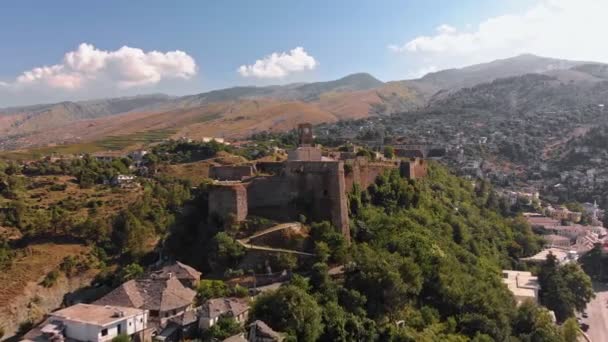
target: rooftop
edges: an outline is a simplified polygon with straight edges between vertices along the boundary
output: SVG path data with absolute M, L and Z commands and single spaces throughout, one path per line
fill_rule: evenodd
M 124 283 L 94 303 L 100 305 L 116 305 L 139 308 L 150 310 L 166 311 L 174 309 L 178 309 L 192 304 L 196 294 L 192 289 L 186 287 L 175 277 L 171 277 L 164 279 L 160 278 L 152 279 L 148 278 L 131 280 Z
M 528 261 L 541 262 L 545 261 L 548 255 L 552 254 L 556 257 L 559 262 L 563 262 L 564 260 L 568 260 L 570 255 L 573 255 L 573 253 L 566 249 L 558 248 L 552 247 L 554 248 L 548 248 L 541 251 L 535 255 L 527 258 L 523 258 L 520 260 Z
M 537 277 L 532 275 L 531 272 L 519 271 L 507 270 L 503 270 L 503 281 L 516 298 L 532 298 L 536 299 L 537 292 L 540 288 Z
M 166 279 L 174 276 L 179 279 L 200 280 L 201 276 L 201 272 L 188 265 L 182 263 L 178 261 L 171 263 L 164 266 L 160 269 L 152 272 L 153 277 L 161 279 Z
M 51 317 L 72 321 L 84 323 L 101 326 L 105 326 L 117 321 L 124 319 L 124 317 L 130 317 L 142 314 L 146 311 L 128 307 L 104 305 L 82 304 L 77 304 L 51 313 Z
M 201 309 L 203 317 L 213 318 L 227 314 L 229 314 L 233 316 L 237 316 L 245 312 L 249 309 L 249 304 L 247 298 L 234 298 L 221 298 L 211 299 L 204 303 Z

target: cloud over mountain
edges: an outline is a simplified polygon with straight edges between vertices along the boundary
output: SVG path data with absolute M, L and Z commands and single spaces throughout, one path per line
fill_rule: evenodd
M 90 44 L 82 43 L 77 49 L 66 53 L 61 63 L 48 66 L 41 66 L 25 71 L 13 81 L 0 83 L 5 88 L 9 88 L 16 91 L 30 88 L 45 89 L 57 89 L 67 91 L 75 91 L 97 86 L 115 86 L 123 89 L 156 84 L 163 80 L 170 79 L 188 79 L 197 74 L 197 66 L 195 60 L 185 52 L 179 50 L 166 52 L 152 51 L 146 52 L 141 49 L 124 46 L 114 51 L 101 50 Z
M 283 52 L 279 53 L 275 52 L 261 59 L 256 60 L 255 64 L 240 66 L 237 71 L 242 77 L 269 78 L 282 78 L 287 76 L 292 73 L 307 70 L 313 70 L 318 64 L 314 57 L 308 54 L 303 47 L 297 47 L 288 52 Z
M 402 53 L 419 62 L 420 67 L 434 66 L 440 69 L 467 65 L 525 53 L 529 53 L 560 58 L 582 60 L 592 60 L 608 62 L 608 45 L 602 44 L 604 33 L 608 31 L 608 21 L 604 19 L 608 9 L 608 3 L 604 0 L 541 0 L 522 13 L 503 15 L 486 19 L 472 29 L 459 29 L 446 24 L 440 25 L 433 34 L 419 36 L 399 45 L 389 45 L 389 49 L 398 53 Z

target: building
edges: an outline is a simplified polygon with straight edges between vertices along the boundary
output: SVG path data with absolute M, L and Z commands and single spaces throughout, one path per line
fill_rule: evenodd
M 133 184 L 135 180 L 136 177 L 132 175 L 128 175 L 120 174 L 118 175 L 112 179 L 111 184 L 114 186 L 118 186 L 125 187 Z
M 545 262 L 549 254 L 552 254 L 560 264 L 578 260 L 578 253 L 573 250 L 554 247 L 544 249 L 538 253 L 530 257 L 520 259 L 523 261 L 535 263 L 540 263 Z
M 321 150 L 313 145 L 311 126 L 307 123 L 298 126 L 300 147 L 289 152 L 288 160 L 281 162 L 264 162 L 256 163 L 255 168 L 258 173 L 255 177 L 248 177 L 252 170 L 239 165 L 218 167 L 211 170 L 211 176 L 218 180 L 209 190 L 209 205 L 208 209 L 210 223 L 214 225 L 243 221 L 250 215 L 270 218 L 279 221 L 295 220 L 302 214 L 312 221 L 329 221 L 349 241 L 350 235 L 347 200 L 348 193 L 357 185 L 364 189 L 373 184 L 377 176 L 388 170 L 398 170 L 403 178 L 416 179 L 427 176 L 427 161 L 413 156 L 403 160 L 384 162 L 371 161 L 364 157 L 342 160 L 323 156 Z
M 154 277 L 130 280 L 124 283 L 94 303 L 98 305 L 111 305 L 141 309 L 149 311 L 148 322 L 153 335 L 161 335 L 166 329 L 177 334 L 190 330 L 196 326 L 196 309 L 193 305 L 196 295 L 195 291 L 185 286 L 173 275 L 166 278 L 154 278 Z
M 545 242 L 545 246 L 550 247 L 569 248 L 572 244 L 571 239 L 567 237 L 559 235 L 551 234 L 542 236 L 544 238 Z
M 512 293 L 516 300 L 518 305 L 522 303 L 526 300 L 531 300 L 534 302 L 538 302 L 538 294 L 540 287 L 538 283 L 538 278 L 529 272 L 509 270 L 502 270 L 503 279 L 503 283 L 507 285 L 508 288 Z
M 268 326 L 264 321 L 257 320 L 249 325 L 248 342 L 280 342 L 285 339 L 284 335 L 275 331 Z
M 201 307 L 200 314 L 199 327 L 202 329 L 208 329 L 215 325 L 221 317 L 232 317 L 241 324 L 243 324 L 247 321 L 249 308 L 249 303 L 247 298 L 217 298 L 206 301 Z
M 160 269 L 152 270 L 149 274 L 150 278 L 164 279 L 168 279 L 174 277 L 180 281 L 183 285 L 190 288 L 195 289 L 199 282 L 201 278 L 202 273 L 190 266 L 182 263 L 178 261 L 174 261 L 163 265 Z
M 65 340 L 84 341 L 110 341 L 118 335 L 123 334 L 143 340 L 144 332 L 147 328 L 148 310 L 117 306 L 82 304 L 78 304 L 51 313 L 43 324 L 29 332 L 26 336 L 26 340 L 36 340 L 61 341 Z

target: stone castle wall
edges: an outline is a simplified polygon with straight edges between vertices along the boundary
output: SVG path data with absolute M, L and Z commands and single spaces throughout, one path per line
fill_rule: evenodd
M 241 183 L 225 183 L 213 186 L 209 194 L 209 213 L 225 219 L 232 214 L 237 221 L 245 220 L 248 214 L 282 221 L 298 219 L 299 214 L 305 214 L 310 222 L 328 220 L 348 239 L 350 238 L 347 198 L 347 194 L 352 190 L 354 184 L 358 184 L 364 189 L 373 184 L 378 175 L 389 169 L 399 168 L 402 176 L 414 179 L 426 176 L 427 165 L 425 160 L 413 158 L 400 164 L 388 162 L 373 163 L 364 158 L 357 158 L 353 160 L 341 161 L 288 161 L 280 163 L 259 163 L 257 170 L 268 175 L 250 178 Z M 348 172 L 345 172 L 345 162 L 347 166 Z
M 348 161 L 347 163 L 349 171 L 345 173 L 345 184 L 347 192 L 350 192 L 355 184 L 357 184 L 363 189 L 365 189 L 375 182 L 376 178 L 385 171 L 391 169 L 398 169 L 398 164 L 387 162 L 381 163 L 369 162 L 365 157 L 357 157 L 356 159 Z
M 427 176 L 428 172 L 428 165 L 426 160 L 417 158 L 410 158 L 409 160 L 405 160 L 401 162 L 400 168 L 400 172 L 403 177 L 410 179 L 417 179 L 422 178 Z
M 252 165 L 227 165 L 225 166 L 215 166 L 211 167 L 210 172 L 210 177 L 214 179 L 225 181 L 239 181 L 245 178 L 253 176 L 255 172 L 255 167 Z
M 214 185 L 210 188 L 208 201 L 209 215 L 210 219 L 217 217 L 225 221 L 229 216 L 234 215 L 234 218 L 237 222 L 245 220 L 248 214 L 248 209 L 247 192 L 243 184 L 237 184 L 218 184 Z

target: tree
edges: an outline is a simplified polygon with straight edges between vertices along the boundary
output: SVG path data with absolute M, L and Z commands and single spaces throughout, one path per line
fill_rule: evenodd
M 213 237 L 211 243 L 209 262 L 213 269 L 219 270 L 228 267 L 234 267 L 245 252 L 243 247 L 225 232 L 220 232 Z
M 131 339 L 128 335 L 124 334 L 120 334 L 118 335 L 112 339 L 112 342 L 130 342 L 131 340 Z
M 290 253 L 280 253 L 277 255 L 276 262 L 277 266 L 281 271 L 285 270 L 290 271 L 294 270 L 297 266 L 297 264 L 298 260 L 296 256 Z
M 367 297 L 367 311 L 373 317 L 377 317 L 394 314 L 417 296 L 422 288 L 422 274 L 417 265 L 409 259 L 402 257 L 395 253 L 374 250 L 365 245 L 357 248 L 354 253 L 353 264 L 346 271 L 345 286 L 350 289 L 355 289 Z
M 241 327 L 239 323 L 232 317 L 220 317 L 217 322 L 209 329 L 204 333 L 204 339 L 211 341 L 223 340 L 229 337 L 237 334 L 241 331 Z
M 198 285 L 196 290 L 197 294 L 197 299 L 198 303 L 203 303 L 209 299 L 223 297 L 229 295 L 229 290 L 227 286 L 223 281 L 217 280 L 205 280 L 200 281 Z
M 560 341 L 560 333 L 557 326 L 553 323 L 552 318 L 549 312 L 532 301 L 525 301 L 518 307 L 517 312 L 512 322 L 513 334 L 523 341 Z
M 563 321 L 573 316 L 575 311 L 583 311 L 588 303 L 594 296 L 594 294 L 591 280 L 577 264 L 571 263 L 562 266 L 558 265 L 556 257 L 550 253 L 539 271 L 539 281 L 542 291 L 541 302 L 548 308 L 555 312 L 558 321 Z
M 297 341 L 310 342 L 316 341 L 321 334 L 323 329 L 321 321 L 322 313 L 321 309 L 313 297 L 300 288 L 294 286 L 288 285 L 282 287 L 275 291 L 262 294 L 257 298 L 253 304 L 250 315 L 252 320 L 258 319 L 268 323 L 274 329 L 278 331 L 283 331 L 297 337 Z
M 128 265 L 124 267 L 123 267 L 119 273 L 119 278 L 121 283 L 123 283 L 132 279 L 135 279 L 139 277 L 144 274 L 144 270 L 142 266 L 136 263 L 132 263 Z
M 561 333 L 564 341 L 567 342 L 575 342 L 579 341 L 579 336 L 580 338 L 581 333 L 578 322 L 573 318 L 568 318 L 564 323 L 561 328 Z
M 393 147 L 391 146 L 385 146 L 384 149 L 384 157 L 388 159 L 393 159 L 395 155 L 395 151 Z
M 321 263 L 327 263 L 331 253 L 331 251 L 327 243 L 323 241 L 316 241 L 315 244 L 314 252 L 316 260 Z

